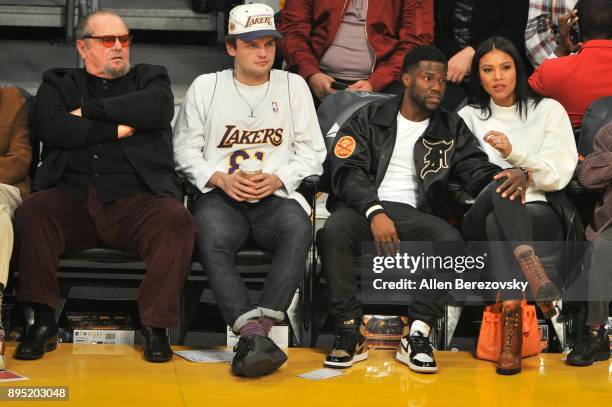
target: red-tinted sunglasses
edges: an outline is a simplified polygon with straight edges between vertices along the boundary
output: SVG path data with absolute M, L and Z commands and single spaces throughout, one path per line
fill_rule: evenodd
M 131 44 L 133 37 L 129 34 L 125 35 L 117 36 L 113 35 L 97 36 L 85 36 L 84 38 L 100 40 L 103 46 L 107 48 L 112 48 L 118 39 L 122 47 L 127 47 Z

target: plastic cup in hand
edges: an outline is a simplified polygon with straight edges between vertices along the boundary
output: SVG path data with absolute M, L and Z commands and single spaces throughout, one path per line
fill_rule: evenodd
M 250 179 L 256 175 L 261 174 L 263 167 L 263 163 L 260 159 L 251 158 L 241 161 L 239 167 L 240 175 L 245 178 Z M 252 203 L 259 202 L 259 199 L 250 199 L 246 202 Z

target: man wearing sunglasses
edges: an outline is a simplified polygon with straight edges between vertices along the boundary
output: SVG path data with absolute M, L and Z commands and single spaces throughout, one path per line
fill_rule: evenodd
M 18 290 L 19 299 L 34 309 L 34 324 L 16 350 L 15 358 L 29 360 L 37 359 L 56 347 L 58 329 L 54 316 L 59 290 L 56 274 L 59 257 L 65 252 L 103 246 L 141 256 L 149 267 L 139 289 L 138 301 L 143 334 L 145 359 L 152 362 L 166 362 L 173 356 L 165 332 L 166 328 L 179 326 L 179 295 L 190 268 L 195 229 L 191 216 L 182 204 L 181 184 L 174 168 L 170 125 L 173 115 L 173 96 L 165 67 L 145 64 L 130 66 L 130 35 L 125 22 L 113 12 L 99 11 L 81 20 L 77 29 L 76 46 L 86 68 L 59 68 L 46 71 L 37 94 L 33 119 L 33 130 L 43 143 L 42 162 L 36 174 L 35 184 L 38 191 L 26 200 L 16 215 L 16 255 L 20 274 Z

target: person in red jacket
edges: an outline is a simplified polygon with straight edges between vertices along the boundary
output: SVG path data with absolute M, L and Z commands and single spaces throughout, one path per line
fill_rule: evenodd
M 602 97 L 612 95 L 612 76 L 609 71 L 612 66 L 612 0 L 580 0 L 577 5 L 577 13 L 564 16 L 564 24 L 560 29 L 559 54 L 564 56 L 545 60 L 534 72 L 529 79 L 529 84 L 533 90 L 543 96 L 553 98 L 563 105 L 570 117 L 571 122 L 574 127 L 580 126 L 585 112 L 592 102 Z M 578 23 L 582 38 L 575 38 L 580 42 L 581 48 L 576 54 L 568 55 L 571 51 L 570 28 Z M 571 21 L 566 22 L 569 16 Z
M 400 94 L 402 88 L 399 82 L 403 58 L 406 52 L 419 45 L 431 44 L 433 40 L 433 0 L 389 0 L 376 3 L 372 0 L 289 0 L 282 12 L 280 30 L 283 36 L 281 51 L 289 69 L 296 72 L 306 79 L 313 93 L 321 100 L 338 88 L 346 86 L 349 90 L 362 91 L 383 91 Z

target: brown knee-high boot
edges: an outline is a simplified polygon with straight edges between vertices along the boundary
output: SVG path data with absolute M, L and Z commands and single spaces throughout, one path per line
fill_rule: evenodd
M 522 359 L 521 355 L 522 347 L 522 315 L 521 302 L 517 301 L 508 302 L 503 304 L 502 315 L 501 351 L 496 370 L 498 374 L 507 375 L 518 374 L 521 370 L 521 363 Z
M 528 282 L 531 293 L 534 295 L 538 304 L 547 318 L 553 317 L 556 313 L 556 309 L 552 302 L 559 300 L 561 296 L 560 290 L 549 278 L 540 260 L 531 247 L 526 245 L 515 248 L 515 255 L 522 271 Z

